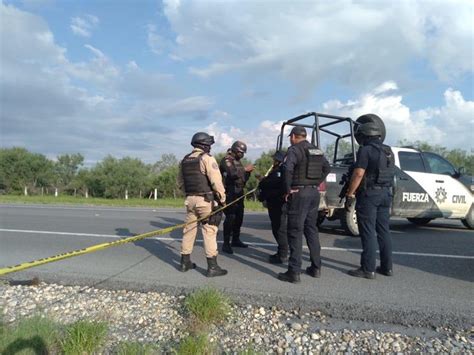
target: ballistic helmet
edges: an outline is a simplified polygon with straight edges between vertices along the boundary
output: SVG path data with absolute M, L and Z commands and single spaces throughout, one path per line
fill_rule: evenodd
M 247 146 L 244 142 L 240 141 L 237 141 L 232 144 L 231 149 L 234 152 L 238 152 L 244 154 L 247 152 Z
M 210 146 L 215 143 L 214 138 L 214 137 L 204 132 L 198 132 L 194 134 L 191 141 L 191 145 L 194 147 L 196 147 L 196 145 L 205 145 Z
M 363 144 L 363 143 L 366 138 L 379 136 L 377 137 L 382 137 L 383 133 L 381 127 L 376 123 L 372 122 L 369 122 L 358 125 L 355 129 L 354 133 L 356 140 L 359 144 Z

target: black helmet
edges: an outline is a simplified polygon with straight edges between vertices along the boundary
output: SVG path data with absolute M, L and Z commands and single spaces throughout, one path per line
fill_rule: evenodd
M 214 138 L 214 137 L 204 132 L 198 132 L 194 134 L 191 141 L 191 145 L 194 147 L 196 147 L 196 145 L 205 145 L 210 146 L 215 143 Z
M 247 152 L 247 146 L 244 142 L 240 141 L 237 141 L 232 144 L 231 149 L 234 152 L 238 152 L 244 154 Z
M 363 144 L 365 138 L 379 136 L 377 137 L 382 137 L 383 133 L 381 127 L 377 123 L 373 122 L 367 122 L 356 126 L 354 135 L 359 145 Z

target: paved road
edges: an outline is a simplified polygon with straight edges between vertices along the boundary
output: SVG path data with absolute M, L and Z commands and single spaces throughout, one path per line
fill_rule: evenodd
M 238 301 L 265 304 L 275 303 L 291 307 L 318 308 L 338 318 L 427 326 L 448 325 L 464 328 L 473 324 L 474 294 L 474 232 L 466 230 L 459 221 L 438 220 L 425 227 L 417 227 L 401 219 L 392 221 L 394 248 L 395 278 L 379 276 L 373 281 L 352 278 L 346 274 L 347 270 L 358 266 L 360 239 L 344 236 L 335 223 L 325 224 L 320 234 L 323 248 L 323 277 L 317 280 L 302 275 L 302 284 L 294 285 L 278 281 L 275 275 L 285 267 L 266 263 L 266 258 L 275 250 L 267 215 L 263 213 L 249 212 L 245 217 L 242 239 L 253 244 L 249 249 L 237 249 L 233 256 L 219 255 L 219 263 L 230 271 L 229 276 L 212 279 L 204 277 L 206 263 L 201 241 L 197 243 L 193 258 L 198 265 L 198 269 L 185 273 L 178 272 L 180 239 L 182 234 L 180 230 L 161 236 L 54 263 L 8 275 L 8 279 L 20 280 L 38 276 L 45 281 L 113 288 L 127 288 L 139 290 L 166 290 L 177 291 L 203 285 L 213 285 L 233 294 Z M 49 256 L 181 223 L 184 217 L 183 211 L 174 209 L 155 209 L 52 206 L 0 205 L 0 267 Z M 309 263 L 308 253 L 304 253 L 304 265 Z

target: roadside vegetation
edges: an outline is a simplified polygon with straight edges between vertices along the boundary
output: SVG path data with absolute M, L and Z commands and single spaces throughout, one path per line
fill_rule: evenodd
M 71 324 L 63 325 L 41 315 L 21 319 L 13 324 L 6 324 L 0 318 L 0 351 L 1 355 L 26 354 L 57 354 L 76 355 L 100 353 L 111 353 L 121 355 L 145 355 L 162 353 L 162 349 L 168 349 L 173 353 L 180 355 L 204 355 L 219 354 L 218 345 L 209 341 L 208 334 L 212 326 L 225 323 L 231 313 L 230 299 L 220 291 L 213 288 L 206 287 L 194 291 L 185 298 L 183 307 L 189 320 L 186 332 L 189 333 L 178 342 L 171 344 L 156 344 L 122 341 L 111 349 L 107 347 L 107 340 L 109 333 L 108 323 L 88 320 L 79 320 Z M 253 348 L 249 348 L 241 354 L 256 354 Z

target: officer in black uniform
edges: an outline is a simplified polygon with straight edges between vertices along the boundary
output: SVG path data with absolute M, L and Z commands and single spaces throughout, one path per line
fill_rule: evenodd
M 306 140 L 306 129 L 301 126 L 295 126 L 290 133 L 291 146 L 288 150 L 284 165 L 284 187 L 287 204 L 288 222 L 287 233 L 290 251 L 289 263 L 287 272 L 278 274 L 278 279 L 289 282 L 296 283 L 300 282 L 300 277 L 302 261 L 302 238 L 304 233 L 310 253 L 311 266 L 306 269 L 306 273 L 313 277 L 320 277 L 321 261 L 319 236 L 317 226 L 318 211 L 320 196 L 318 189 L 319 184 L 324 180 L 330 171 L 330 167 L 322 151 Z
M 224 182 L 226 193 L 226 205 L 230 203 L 244 194 L 244 188 L 254 167 L 250 164 L 245 167 L 242 165 L 241 160 L 247 152 L 247 147 L 245 143 L 240 141 L 235 141 L 227 152 L 226 156 L 222 159 L 219 166 Z M 240 231 L 243 220 L 244 212 L 244 198 L 224 209 L 225 219 L 223 227 L 224 241 L 222 251 L 229 254 L 233 254 L 233 247 L 247 248 L 249 246 L 240 240 Z M 232 235 L 232 244 L 230 242 Z
M 354 169 L 346 196 L 346 210 L 350 209 L 355 202 L 357 222 L 363 250 L 361 256 L 361 267 L 348 272 L 350 276 L 375 279 L 375 272 L 388 276 L 392 276 L 392 242 L 389 228 L 390 208 L 392 200 L 392 188 L 395 171 L 393 154 L 389 146 L 382 144 L 382 131 L 379 125 L 371 122 L 367 122 L 356 127 L 355 134 L 356 139 L 361 146 L 358 151 Z M 378 243 L 380 253 L 381 265 L 376 268 L 376 243 Z M 369 116 L 379 117 L 370 113 L 360 117 Z
M 269 262 L 273 264 L 280 264 L 288 262 L 288 251 L 289 251 L 287 235 L 287 219 L 286 206 L 284 198 L 283 185 L 283 168 L 282 164 L 285 157 L 284 153 L 278 150 L 273 157 L 273 167 L 269 174 L 260 181 L 259 186 L 259 200 L 265 203 L 268 209 L 269 217 L 271 221 L 272 231 L 274 237 L 278 245 L 277 253 L 269 256 Z

